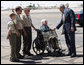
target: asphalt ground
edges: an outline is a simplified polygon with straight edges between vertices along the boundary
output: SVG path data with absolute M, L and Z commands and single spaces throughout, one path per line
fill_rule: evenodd
M 7 24 L 9 17 L 8 17 L 10 12 L 6 11 L 8 12 L 4 11 L 6 12 L 1 12 L 1 64 L 83 64 L 83 27 L 82 27 L 77 24 L 76 25 L 77 29 L 76 34 L 76 43 L 77 57 L 73 58 L 71 58 L 68 56 L 59 57 L 51 56 L 47 56 L 47 55 L 46 51 L 44 55 L 35 55 L 35 54 L 33 51 L 31 48 L 31 53 L 33 53 L 34 55 L 35 56 L 29 57 L 26 59 L 21 59 L 20 58 L 21 62 L 15 63 L 13 63 L 9 61 L 10 55 L 10 46 L 9 42 L 6 38 L 7 32 Z M 38 30 L 41 25 L 41 22 L 39 22 L 43 19 L 47 19 L 48 21 L 48 23 L 49 27 L 53 28 L 57 26 L 57 25 L 60 21 L 61 17 L 61 13 L 58 11 L 54 12 L 56 11 L 52 12 L 54 11 L 48 12 L 50 11 L 42 12 L 38 12 L 38 10 L 35 14 L 35 12 L 31 13 L 33 12 L 30 13 L 32 20 L 33 25 L 34 25 Z M 61 34 L 62 30 L 62 26 L 59 30 L 56 30 L 57 34 L 58 34 L 58 38 L 60 39 L 61 44 L 63 48 L 64 49 L 68 50 L 67 49 L 65 41 L 64 35 Z M 37 32 L 32 29 L 32 39 L 34 40 L 37 34 L 35 33 Z M 21 50 L 21 55 L 22 53 L 22 48 Z M 23 42 L 23 40 L 21 41 Z M 23 43 L 21 44 L 23 45 Z

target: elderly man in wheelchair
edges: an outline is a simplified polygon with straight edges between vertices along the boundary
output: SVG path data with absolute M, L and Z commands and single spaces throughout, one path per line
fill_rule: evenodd
M 59 42 L 57 34 L 55 30 L 54 29 L 50 29 L 48 25 L 47 24 L 47 20 L 46 19 L 42 19 L 41 21 L 42 23 L 42 27 L 41 25 L 40 29 L 37 30 L 37 36 L 33 42 L 33 46 L 32 44 L 34 52 L 37 54 L 43 54 L 46 49 L 48 52 L 48 53 L 55 52 L 63 53 L 62 52 L 62 48 Z

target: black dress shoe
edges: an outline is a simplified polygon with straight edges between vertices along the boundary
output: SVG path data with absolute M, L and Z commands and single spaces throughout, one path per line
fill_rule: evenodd
M 76 57 L 76 54 L 72 54 L 71 57 L 71 58 Z

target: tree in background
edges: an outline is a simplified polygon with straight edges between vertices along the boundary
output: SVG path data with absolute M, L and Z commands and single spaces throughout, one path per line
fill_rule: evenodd
M 31 9 L 36 9 L 36 8 L 35 4 L 30 3 L 27 7 Z

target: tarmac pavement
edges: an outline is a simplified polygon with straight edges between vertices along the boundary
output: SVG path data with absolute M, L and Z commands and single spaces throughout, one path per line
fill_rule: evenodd
M 10 55 L 10 46 L 9 42 L 6 38 L 7 32 L 7 26 L 8 14 L 7 12 L 5 13 L 2 12 L 1 15 L 1 64 L 83 64 L 83 27 L 80 27 L 77 23 L 76 27 L 77 25 L 76 38 L 76 45 L 77 57 L 71 58 L 69 57 L 71 56 L 64 56 L 60 57 L 52 56 L 47 55 L 46 51 L 43 55 L 35 55 L 35 54 L 33 51 L 31 48 L 31 53 L 33 53 L 34 55 L 35 56 L 29 57 L 26 59 L 20 59 L 20 62 L 11 62 L 9 61 Z M 49 21 L 48 24 L 51 28 L 53 28 L 58 24 L 60 20 L 60 15 L 61 17 L 60 13 L 56 12 L 52 13 L 54 12 L 49 13 L 49 12 L 47 13 L 38 13 L 40 14 L 36 13 L 36 14 L 31 13 L 32 20 L 35 27 L 38 28 L 42 25 L 41 24 L 40 20 L 44 18 L 45 18 Z M 58 34 L 58 38 L 59 38 L 63 49 L 66 49 L 66 53 L 67 52 L 67 48 L 66 45 L 64 35 L 61 35 L 62 27 L 58 30 L 56 30 L 57 34 Z M 36 36 L 36 32 L 32 29 L 32 33 L 33 37 L 32 36 L 33 40 L 34 40 Z M 22 49 L 21 47 L 21 52 L 20 52 L 22 55 Z

